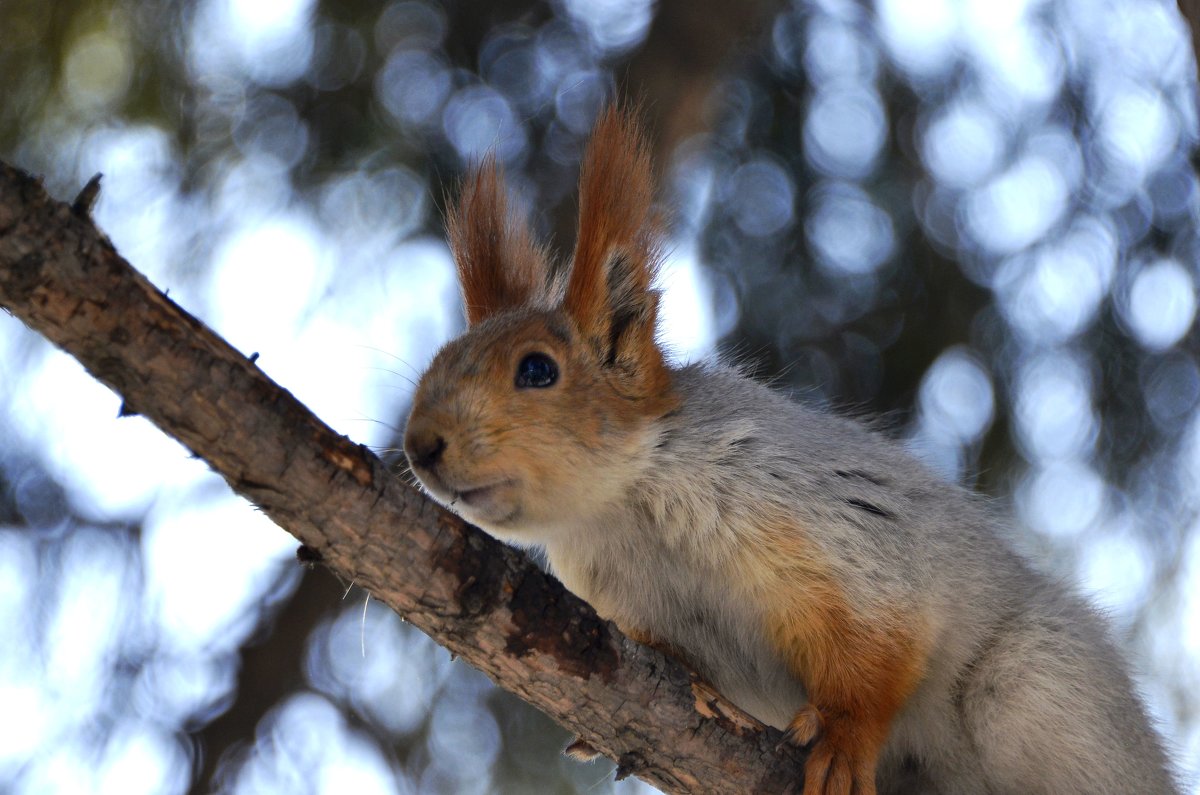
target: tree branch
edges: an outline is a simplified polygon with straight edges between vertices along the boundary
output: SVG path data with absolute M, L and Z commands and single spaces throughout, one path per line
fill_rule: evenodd
M 343 578 L 361 585 L 444 646 L 618 762 L 620 772 L 635 774 L 667 792 L 757 793 L 799 790 L 801 757 L 794 751 L 775 752 L 782 736 L 739 711 L 675 661 L 630 640 L 518 553 L 471 527 L 403 484 L 368 450 L 331 430 L 255 365 L 151 285 L 125 262 L 89 218 L 90 199 L 72 206 L 52 200 L 35 178 L 0 162 L 0 305 L 80 360 L 90 372 L 124 398 L 124 411 L 142 414 L 210 464 L 239 493 L 257 505 Z

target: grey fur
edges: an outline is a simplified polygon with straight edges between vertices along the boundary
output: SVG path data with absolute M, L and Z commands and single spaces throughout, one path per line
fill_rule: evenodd
M 852 421 L 810 410 L 726 367 L 690 366 L 673 372 L 682 407 L 656 423 L 645 436 L 642 461 L 632 471 L 625 500 L 581 523 L 538 534 L 553 568 L 567 586 L 617 622 L 646 628 L 656 637 L 679 648 L 726 696 L 765 722 L 783 729 L 805 700 L 803 689 L 762 636 L 761 606 L 720 573 L 720 563 L 741 544 L 754 544 L 754 522 L 766 503 L 781 505 L 803 525 L 819 529 L 812 539 L 834 563 L 853 603 L 868 614 L 883 601 L 929 623 L 935 639 L 926 675 L 893 724 L 876 776 L 881 793 L 1012 793 L 1174 793 L 1164 751 L 1136 696 L 1127 670 L 1096 612 L 1068 588 L 1033 570 L 1005 540 L 1006 528 L 971 494 L 934 476 L 900 446 Z

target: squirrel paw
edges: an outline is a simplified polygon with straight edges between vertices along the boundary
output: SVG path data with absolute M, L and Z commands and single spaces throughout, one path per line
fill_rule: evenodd
M 827 732 L 813 746 L 806 761 L 804 791 L 805 795 L 876 795 L 873 762 L 863 758 L 862 749 L 843 735 L 839 738 L 837 733 Z
M 789 724 L 785 733 L 784 742 L 803 748 L 808 748 L 820 737 L 823 727 L 823 719 L 819 710 L 811 704 L 807 704 L 799 710 Z
M 563 754 L 579 762 L 591 762 L 598 758 L 602 754 L 582 739 L 577 738 L 563 749 Z

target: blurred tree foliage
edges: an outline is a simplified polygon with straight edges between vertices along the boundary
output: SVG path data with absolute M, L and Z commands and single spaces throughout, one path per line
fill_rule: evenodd
M 242 201 L 303 205 L 330 230 L 354 213 L 403 235 L 440 234 L 440 212 L 423 212 L 401 229 L 394 197 L 429 196 L 438 210 L 468 161 L 495 147 L 536 227 L 564 252 L 572 242 L 577 161 L 596 110 L 615 95 L 639 105 L 654 136 L 680 240 L 693 240 L 706 270 L 722 349 L 806 400 L 876 416 L 947 472 L 1011 503 L 1039 552 L 1067 572 L 1088 545 L 1111 540 L 1139 567 L 1122 621 L 1139 647 L 1168 650 L 1153 669 L 1179 727 L 1195 724 L 1195 673 L 1173 643 L 1187 598 L 1183 578 L 1200 489 L 1200 370 L 1195 316 L 1197 267 L 1194 73 L 1185 25 L 1170 5 L 1127 0 L 1096 14 L 1086 1 L 1017 3 L 1011 13 L 969 3 L 905 23 L 903 3 L 665 1 L 661 2 L 358 0 L 257 4 L 249 0 L 5 0 L 0 15 L 0 157 L 43 174 L 62 197 L 81 186 L 103 136 L 139 129 L 166 153 L 156 165 L 172 192 L 172 238 L 157 249 L 178 281 L 202 281 L 231 219 L 215 210 L 240 172 Z M 233 788 L 271 709 L 315 679 L 300 663 L 338 607 L 338 586 L 313 572 L 287 601 L 288 577 L 261 607 L 259 632 L 242 652 L 237 695 L 177 727 L 188 740 L 197 791 L 220 779 Z M 481 791 L 567 792 L 591 788 L 603 773 L 558 762 L 561 733 L 498 692 L 480 702 L 499 722 L 502 748 Z M 39 552 L 47 562 L 62 536 L 84 526 L 33 450 L 0 450 L 0 525 L 56 528 Z M 419 776 L 429 765 L 425 728 L 389 731 L 347 699 L 337 702 L 354 730 L 378 738 L 395 770 L 415 771 L 422 792 L 462 786 Z M 344 279 L 378 264 L 368 257 L 338 264 Z M 22 780 L 26 766 L 0 766 L 0 786 Z

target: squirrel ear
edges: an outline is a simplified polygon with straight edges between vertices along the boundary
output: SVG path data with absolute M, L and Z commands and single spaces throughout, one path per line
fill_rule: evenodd
M 549 286 L 550 270 L 545 251 L 534 242 L 526 224 L 510 216 L 502 176 L 493 155 L 489 155 L 464 181 L 459 199 L 449 209 L 446 222 L 449 241 L 456 262 L 468 323 L 472 326 L 499 311 L 532 303 L 544 298 Z
M 668 396 L 670 380 L 663 356 L 655 341 L 659 293 L 650 287 L 661 258 L 661 218 L 652 210 L 653 182 L 649 149 L 633 113 L 610 106 L 602 115 L 595 128 L 584 159 L 580 180 L 580 211 L 578 237 L 563 306 L 604 363 L 617 371 L 630 397 Z

